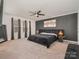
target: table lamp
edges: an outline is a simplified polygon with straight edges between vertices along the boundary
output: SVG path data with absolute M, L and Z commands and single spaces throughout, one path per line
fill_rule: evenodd
M 64 34 L 63 31 L 59 31 L 58 35 L 61 36 L 65 35 Z

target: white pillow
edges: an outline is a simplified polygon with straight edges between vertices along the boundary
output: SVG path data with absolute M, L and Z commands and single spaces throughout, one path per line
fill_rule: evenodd
M 55 35 L 57 38 L 57 34 L 53 33 L 49 33 L 43 32 L 39 34 L 41 34 L 51 35 Z

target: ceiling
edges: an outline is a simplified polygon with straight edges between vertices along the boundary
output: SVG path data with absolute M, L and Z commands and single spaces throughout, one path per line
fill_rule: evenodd
M 17 16 L 19 16 L 29 19 L 41 20 L 42 19 L 51 18 L 63 15 L 71 14 L 72 13 L 76 13 L 79 9 L 78 10 L 79 6 L 79 0 L 4 0 L 4 12 L 10 14 Z M 42 13 L 46 14 L 44 15 L 46 16 L 41 16 L 37 18 L 38 17 L 30 16 L 30 13 L 28 12 L 33 11 L 39 11 L 37 10 L 42 10 Z

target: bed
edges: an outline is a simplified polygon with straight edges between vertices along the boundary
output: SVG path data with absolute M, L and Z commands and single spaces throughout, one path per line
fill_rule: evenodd
M 39 34 L 35 35 L 32 35 L 28 37 L 28 40 L 41 44 L 47 47 L 47 48 L 51 47 L 49 46 L 58 39 L 58 33 L 60 30 L 64 31 L 61 29 L 39 29 Z

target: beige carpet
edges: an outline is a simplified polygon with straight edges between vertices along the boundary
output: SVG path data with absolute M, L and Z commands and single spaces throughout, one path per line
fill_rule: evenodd
M 49 49 L 46 48 L 46 47 L 36 43 L 26 40 L 11 40 L 13 41 L 8 41 L 4 43 L 0 44 L 0 59 L 64 59 L 66 50 L 68 45 L 68 43 L 63 43 L 57 42 L 53 43 Z

